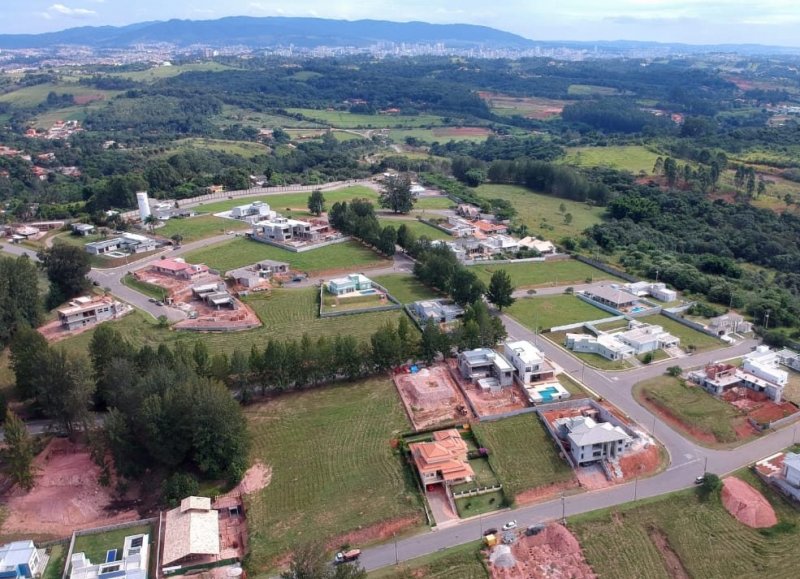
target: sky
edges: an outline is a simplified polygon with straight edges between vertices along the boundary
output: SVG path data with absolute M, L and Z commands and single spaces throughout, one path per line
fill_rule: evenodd
M 145 21 L 175 18 L 201 20 L 236 15 L 263 16 L 309 16 L 352 20 L 366 18 L 397 21 L 419 20 L 428 22 L 481 24 L 516 33 L 533 40 L 646 40 L 695 44 L 750 43 L 792 46 L 800 46 L 800 0 L 502 0 L 496 3 L 479 0 L 128 0 L 0 0 L 0 33 L 39 33 L 86 25 L 121 25 Z

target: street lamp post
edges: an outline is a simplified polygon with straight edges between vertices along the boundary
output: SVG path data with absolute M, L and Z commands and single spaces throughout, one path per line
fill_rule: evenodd
M 397 542 L 396 533 L 393 533 L 394 542 L 395 556 L 395 565 L 397 566 L 399 563 L 398 550 L 398 546 Z
M 562 491 L 561 495 L 562 515 L 561 520 L 562 518 L 562 523 L 566 522 L 565 513 L 565 497 Z
M 638 489 L 638 478 L 639 480 L 638 474 L 635 479 L 634 492 L 634 497 L 633 499 L 634 503 L 637 499 Z

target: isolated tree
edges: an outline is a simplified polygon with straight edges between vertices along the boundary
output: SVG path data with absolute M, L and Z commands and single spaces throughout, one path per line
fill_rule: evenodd
M 486 295 L 489 302 L 493 304 L 501 311 L 506 307 L 510 307 L 515 301 L 513 294 L 514 288 L 512 284 L 511 277 L 505 269 L 495 271 L 492 275 Z
M 559 205 L 559 212 L 563 214 L 564 213 L 566 212 L 566 207 L 564 203 L 562 201 Z
M 34 473 L 33 462 L 35 455 L 33 442 L 24 423 L 11 409 L 7 409 L 5 414 L 4 431 L 5 448 L 1 453 L 8 466 L 8 473 L 13 481 L 26 491 L 34 487 Z
M 565 224 L 568 225 L 573 221 L 573 215 L 569 212 L 563 215 L 565 216 L 563 217 L 564 221 Z
M 321 190 L 314 190 L 311 194 L 308 199 L 307 205 L 310 213 L 318 216 L 322 214 L 325 210 L 325 201 L 324 196 Z
M 402 360 L 406 360 L 411 357 L 416 349 L 416 340 L 407 317 L 402 315 L 398 321 L 397 334 L 401 347 Z
M 380 206 L 384 208 L 389 209 L 395 213 L 408 213 L 412 210 L 414 203 L 414 198 L 411 192 L 411 179 L 408 173 L 403 173 L 398 175 L 386 178 L 379 200 Z
M 41 261 L 51 285 L 50 293 L 48 297 L 48 306 L 52 308 L 69 299 L 79 295 L 88 288 L 89 282 L 86 276 L 91 268 L 89 262 L 88 254 L 80 248 L 75 246 L 59 243 L 41 251 L 37 255 Z
M 181 234 L 177 233 L 173 235 L 169 238 L 173 241 L 176 246 L 180 246 L 183 240 L 183 236 Z

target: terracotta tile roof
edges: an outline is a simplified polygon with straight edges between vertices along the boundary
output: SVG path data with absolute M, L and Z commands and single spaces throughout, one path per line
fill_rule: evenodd
M 467 445 L 456 429 L 433 432 L 434 441 L 430 442 L 411 443 L 409 446 L 418 469 L 421 474 L 430 473 L 441 471 L 443 480 L 450 481 L 474 476 L 474 472 L 467 460 Z

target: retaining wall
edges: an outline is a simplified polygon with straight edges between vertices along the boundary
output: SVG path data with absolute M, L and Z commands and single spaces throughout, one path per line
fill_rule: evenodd
M 248 235 L 247 238 L 253 241 L 265 244 L 288 251 L 296 253 L 301 253 L 318 249 L 324 247 L 342 243 L 350 240 L 351 236 L 345 236 L 332 240 L 311 245 L 299 247 L 290 246 L 277 242 L 263 238 Z
M 670 319 L 690 328 L 709 336 L 719 339 L 719 336 L 715 333 L 707 329 L 702 325 L 696 322 L 684 318 L 676 314 L 663 309 L 661 314 Z
M 592 266 L 605 272 L 616 276 L 629 282 L 635 282 L 639 281 L 636 277 L 602 262 L 577 254 L 573 254 L 573 257 L 579 261 Z
M 470 490 L 458 492 L 453 492 L 452 495 L 454 499 L 457 499 L 465 497 L 469 497 L 478 496 L 492 492 L 501 491 L 503 487 L 499 484 L 489 487 L 482 487 Z
M 490 415 L 486 416 L 478 417 L 479 422 L 490 422 L 525 414 L 537 412 L 535 407 L 527 407 L 525 408 L 519 409 L 500 414 Z

